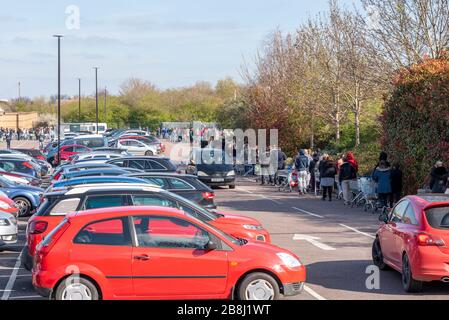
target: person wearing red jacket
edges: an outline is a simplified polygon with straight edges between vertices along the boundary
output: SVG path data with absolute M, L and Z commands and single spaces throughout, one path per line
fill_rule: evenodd
M 354 154 L 352 152 L 348 152 L 346 157 L 347 161 L 348 162 L 353 166 L 356 172 L 357 174 L 359 170 L 359 166 L 358 163 L 355 159 Z

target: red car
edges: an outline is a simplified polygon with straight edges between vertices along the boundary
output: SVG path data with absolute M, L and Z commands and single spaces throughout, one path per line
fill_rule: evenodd
M 15 205 L 14 201 L 10 199 L 7 195 L 0 191 L 0 211 L 6 212 L 11 214 L 15 217 L 17 218 L 18 216 L 19 211 L 18 209 Z
M 283 249 L 264 243 L 238 240 L 199 220 L 188 217 L 181 211 L 164 207 L 119 207 L 81 212 L 68 215 L 44 240 L 38 247 L 32 274 L 34 288 L 42 295 L 59 300 L 83 299 L 87 300 L 112 299 L 219 299 L 263 300 L 278 299 L 281 293 L 286 296 L 297 295 L 302 291 L 306 277 L 306 270 L 297 256 Z
M 62 146 L 60 150 L 60 153 L 61 161 L 71 161 L 71 157 L 81 153 L 91 152 L 92 151 L 90 148 L 80 145 L 70 145 L 66 146 Z M 58 164 L 59 162 L 56 158 L 55 160 Z
M 187 213 L 202 220 L 208 221 L 209 224 L 235 237 L 256 241 L 271 243 L 270 233 L 256 220 L 248 217 L 220 213 L 214 214 L 198 206 L 193 206 L 180 197 L 161 189 L 150 187 L 139 190 L 132 186 L 126 187 L 122 186 L 118 189 L 121 196 L 112 190 L 104 193 L 102 186 L 91 186 L 87 193 L 81 187 L 69 191 L 65 190 L 48 194 L 44 197 L 37 213 L 28 220 L 26 235 L 27 242 L 22 251 L 22 262 L 25 269 L 31 270 L 37 246 L 49 232 L 63 220 L 64 216 L 68 213 L 94 208 L 102 208 L 118 206 L 138 206 L 142 204 L 163 203 L 171 207 L 181 208 Z M 107 188 L 114 187 L 110 184 Z
M 381 269 L 390 267 L 402 273 L 402 282 L 405 292 L 418 292 L 422 290 L 423 282 L 440 281 L 449 283 L 449 195 L 421 195 L 407 197 L 400 201 L 390 213 L 381 215 L 380 220 L 384 222 L 378 231 L 372 250 L 374 263 Z

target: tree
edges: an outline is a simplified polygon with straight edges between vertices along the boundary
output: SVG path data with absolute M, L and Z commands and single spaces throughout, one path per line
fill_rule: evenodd
M 425 56 L 433 58 L 443 57 L 449 45 L 449 0 L 361 0 L 366 13 L 360 16 L 367 23 L 370 28 L 370 36 L 379 53 L 384 55 L 397 68 L 405 67 L 418 62 Z

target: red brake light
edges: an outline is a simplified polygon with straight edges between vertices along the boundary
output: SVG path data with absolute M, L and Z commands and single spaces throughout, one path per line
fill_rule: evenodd
M 53 246 L 56 242 L 63 234 L 68 228 L 71 224 L 67 221 L 65 221 L 63 225 L 59 225 L 61 226 L 56 230 L 51 231 L 51 233 L 39 244 L 37 249 L 39 253 L 44 255 L 48 254 Z
M 22 165 L 30 169 L 33 169 L 33 166 L 28 162 L 23 162 Z
M 48 223 L 44 221 L 31 221 L 28 230 L 29 234 L 41 234 L 45 232 L 48 226 Z
M 215 196 L 216 195 L 212 192 L 206 192 L 202 193 L 203 198 L 207 200 L 213 199 Z
M 441 238 L 429 235 L 429 234 L 424 233 L 420 233 L 416 235 L 416 240 L 417 238 L 418 245 L 423 246 L 445 246 L 445 244 L 443 240 Z
M 44 156 L 38 155 L 37 158 L 39 160 L 45 161 L 46 160 Z
M 61 172 L 57 173 L 54 177 L 53 180 L 59 180 L 59 179 L 61 176 Z

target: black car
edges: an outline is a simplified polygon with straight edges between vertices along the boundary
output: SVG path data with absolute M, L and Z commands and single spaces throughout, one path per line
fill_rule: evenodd
M 173 173 L 137 173 L 128 175 L 131 177 L 143 179 L 149 181 L 151 184 L 159 186 L 164 189 L 183 197 L 200 205 L 207 209 L 213 210 L 217 208 L 214 202 L 215 193 L 212 189 L 200 181 L 199 181 L 197 177 L 192 175 L 184 175 Z
M 155 157 L 149 157 L 143 156 L 145 157 L 123 157 L 111 160 L 106 162 L 106 163 L 115 165 L 120 167 L 127 168 L 132 168 L 142 170 L 145 172 L 171 172 L 173 173 L 177 171 L 176 166 L 171 162 L 169 158 Z
M 199 180 L 207 185 L 212 187 L 229 186 L 230 189 L 235 189 L 236 185 L 234 166 L 231 164 L 226 164 L 222 150 L 206 149 L 203 149 L 194 151 L 194 156 L 191 165 L 187 168 L 186 173 L 197 175 Z

